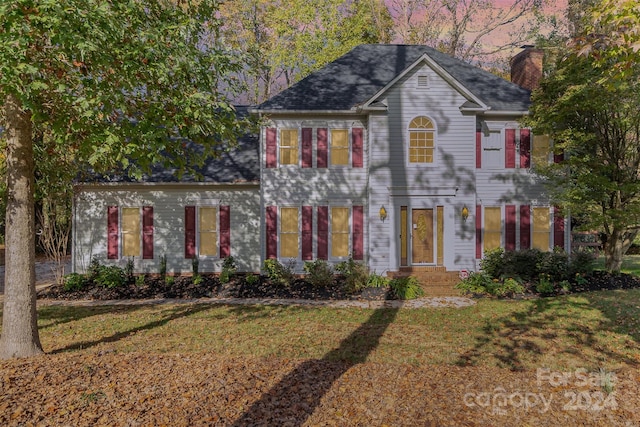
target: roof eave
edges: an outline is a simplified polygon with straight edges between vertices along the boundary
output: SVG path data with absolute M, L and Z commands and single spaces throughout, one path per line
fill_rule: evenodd
M 494 116 L 519 116 L 528 115 L 530 114 L 528 110 L 492 110 L 490 109 L 485 111 L 484 112 L 485 115 Z
M 306 110 L 294 109 L 290 110 L 274 109 L 254 109 L 248 110 L 252 113 L 257 114 L 294 114 L 299 115 L 308 114 L 329 115 L 333 115 L 337 114 L 342 115 L 351 114 L 357 114 L 361 112 L 363 108 L 357 107 L 359 108 L 353 108 L 349 110 Z

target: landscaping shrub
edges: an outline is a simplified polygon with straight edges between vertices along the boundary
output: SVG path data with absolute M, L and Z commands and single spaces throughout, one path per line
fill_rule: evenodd
M 91 259 L 88 270 L 87 275 L 88 279 L 91 280 L 95 280 L 99 273 L 101 268 L 101 265 L 99 260 L 97 256 L 93 256 Z
M 379 275 L 375 273 L 371 273 L 368 278 L 366 287 L 376 287 L 376 288 L 389 286 L 390 279 L 387 277 Z
M 102 286 L 108 288 L 114 288 L 124 286 L 126 283 L 126 277 L 123 269 L 117 266 L 101 266 L 97 275 L 94 281 L 97 285 Z
M 324 260 L 319 259 L 314 261 L 306 261 L 304 265 L 304 270 L 307 274 L 306 280 L 315 287 L 328 287 L 334 282 L 334 272 L 332 267 Z
M 502 277 L 504 264 L 503 259 L 504 250 L 502 248 L 498 248 L 490 251 L 485 251 L 484 256 L 480 262 L 480 266 L 482 271 L 492 278 L 498 278 Z
M 144 286 L 145 284 L 145 279 L 146 279 L 144 274 L 142 274 L 135 277 L 135 285 L 139 287 Z
M 471 272 L 467 278 L 455 285 L 455 288 L 461 290 L 463 294 L 483 294 L 487 293 L 487 288 L 492 284 L 492 278 L 488 274 L 483 271 L 479 272 Z
M 223 260 L 221 273 L 219 278 L 221 283 L 228 283 L 235 274 L 237 270 L 237 266 L 235 260 L 233 256 L 228 256 Z
M 250 274 L 246 276 L 245 280 L 248 285 L 252 285 L 252 286 L 258 283 L 260 278 L 260 276 L 255 274 Z
M 572 253 L 569 262 L 570 275 L 572 278 L 578 275 L 583 276 L 592 273 L 596 267 L 596 263 L 597 259 L 593 253 L 594 252 L 578 251 Z
M 264 261 L 264 269 L 269 279 L 275 284 L 283 286 L 288 286 L 294 281 L 294 276 L 293 263 L 289 262 L 286 266 L 284 265 L 276 259 L 268 259 Z
M 569 263 L 569 257 L 564 251 L 560 250 L 561 251 L 545 252 L 538 263 L 538 281 L 544 274 L 552 283 L 570 278 Z
M 501 276 L 493 276 L 493 278 L 515 277 L 525 281 L 532 281 L 536 279 L 539 273 L 538 266 L 544 254 L 539 249 L 525 249 L 527 250 L 515 251 L 508 251 L 503 253 L 502 258 Z
M 82 274 L 76 273 L 71 273 L 66 275 L 64 279 L 64 283 L 63 288 L 66 291 L 72 291 L 79 290 L 83 289 L 86 285 L 88 281 L 86 276 Z
M 555 293 L 555 288 L 554 284 L 549 275 L 545 274 L 541 274 L 539 278 L 538 282 L 535 287 L 536 291 L 537 292 L 542 295 L 550 295 Z
M 134 259 L 133 257 L 129 257 L 125 265 L 124 272 L 127 283 L 132 283 L 134 280 Z
M 417 298 L 425 294 L 416 277 L 410 276 L 408 277 L 394 278 L 388 283 L 391 289 L 396 298 L 403 300 L 408 300 Z
M 494 296 L 500 297 L 504 297 L 511 296 L 515 294 L 524 292 L 524 287 L 516 279 L 512 278 L 506 278 L 503 282 L 497 281 L 499 282 L 492 281 L 490 285 L 487 288 L 487 293 Z
M 355 293 L 360 291 L 367 286 L 367 283 L 369 275 L 366 267 L 363 263 L 357 262 L 350 257 L 349 260 L 338 263 L 335 268 L 337 272 L 341 274 L 344 278 L 344 284 L 345 290 L 349 293 Z

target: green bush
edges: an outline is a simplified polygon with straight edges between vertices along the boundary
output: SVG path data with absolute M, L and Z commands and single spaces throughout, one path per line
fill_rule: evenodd
M 569 257 L 564 251 L 560 250 L 561 251 L 548 252 L 544 252 L 538 265 L 539 276 L 538 280 L 544 276 L 553 282 L 561 281 L 570 278 L 569 263 Z
M 333 268 L 324 260 L 318 259 L 314 261 L 306 261 L 304 265 L 304 270 L 307 274 L 306 280 L 314 287 L 329 287 L 334 281 L 334 273 Z
M 371 273 L 368 278 L 367 281 L 367 287 L 385 287 L 389 286 L 390 279 L 387 277 L 379 275 L 375 273 Z
M 126 283 L 126 277 L 123 269 L 117 266 L 101 266 L 97 275 L 94 281 L 97 285 L 102 286 L 108 288 L 114 288 L 124 286 Z
M 293 263 L 289 263 L 285 266 L 276 259 L 268 259 L 264 261 L 264 269 L 270 281 L 275 284 L 283 286 L 289 286 L 293 282 L 295 275 L 294 277 Z
M 98 257 L 94 255 L 91 259 L 88 270 L 87 275 L 89 280 L 94 280 L 98 275 L 102 266 L 101 265 Z
M 64 277 L 64 281 L 63 288 L 66 291 L 70 291 L 81 290 L 87 285 L 88 281 L 86 276 L 82 274 L 76 273 L 70 273 Z
M 173 276 L 166 276 L 164 280 L 166 286 L 172 286 L 175 282 L 175 277 Z
M 485 251 L 484 256 L 480 262 L 480 266 L 482 271 L 492 278 L 499 278 L 503 276 L 503 268 L 504 264 L 503 259 L 504 250 L 502 248 L 498 248 L 490 251 Z
M 467 278 L 455 285 L 455 288 L 461 290 L 463 294 L 483 294 L 488 293 L 487 289 L 492 283 L 492 278 L 488 274 L 483 271 L 479 272 L 471 272 Z
M 132 283 L 134 280 L 134 259 L 133 257 L 129 257 L 125 265 L 124 272 L 127 283 Z
M 166 279 L 167 271 L 167 258 L 166 254 L 163 254 L 160 258 L 160 265 L 159 272 L 162 279 L 164 280 Z
M 508 278 L 501 282 L 492 282 L 487 288 L 487 292 L 491 295 L 499 297 L 504 297 L 511 296 L 515 294 L 524 292 L 524 288 L 516 279 L 512 278 Z
M 534 281 L 539 275 L 538 265 L 544 255 L 544 253 L 537 249 L 525 249 L 527 250 L 515 251 L 508 251 L 503 253 L 502 260 L 502 268 L 501 276 L 495 276 L 492 278 L 504 278 L 515 277 L 525 281 Z
M 246 283 L 253 286 L 259 282 L 260 276 L 255 274 L 250 274 L 245 277 L 245 279 Z
M 408 277 L 394 278 L 388 283 L 391 289 L 396 298 L 403 300 L 415 299 L 425 294 L 418 280 L 412 276 Z
M 554 283 L 551 280 L 550 276 L 545 274 L 541 274 L 538 282 L 535 287 L 536 291 L 537 292 L 542 295 L 552 295 L 555 291 Z
M 145 276 L 146 275 L 142 274 L 135 277 L 135 285 L 139 287 L 141 287 L 145 285 Z
M 237 266 L 235 260 L 233 256 L 227 256 L 223 261 L 222 266 L 222 270 L 219 279 L 221 283 L 228 283 L 237 271 Z
M 583 276 L 589 274 L 593 272 L 596 266 L 597 259 L 592 252 L 580 251 L 572 252 L 569 262 L 569 268 L 571 279 L 577 275 Z
M 203 280 L 204 280 L 202 276 L 198 274 L 196 274 L 192 276 L 192 284 L 197 286 L 198 285 L 202 284 Z
M 347 261 L 339 262 L 334 269 L 344 277 L 344 284 L 345 290 L 349 293 L 355 293 L 360 291 L 367 286 L 369 275 L 366 267 L 363 263 L 357 262 L 350 257 Z

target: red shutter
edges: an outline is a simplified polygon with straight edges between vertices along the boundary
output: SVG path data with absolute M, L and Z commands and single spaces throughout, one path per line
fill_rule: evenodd
M 505 129 L 505 168 L 515 168 L 515 160 L 516 156 L 515 143 L 515 129 Z
M 277 206 L 267 206 L 266 209 L 266 258 L 277 258 L 277 223 L 278 211 Z
M 364 260 L 364 241 L 363 218 L 363 206 L 353 206 L 352 211 L 352 236 L 353 260 Z
M 530 136 L 531 134 L 529 129 L 520 129 L 520 168 L 529 168 L 530 166 L 531 137 Z
M 312 168 L 312 128 L 302 128 L 302 168 Z
M 302 206 L 302 230 L 301 228 L 302 236 L 302 260 L 313 260 L 313 247 L 312 243 L 313 237 L 312 232 L 312 228 L 313 210 L 311 206 Z
M 516 205 L 505 205 L 505 249 L 511 251 L 515 251 L 516 247 Z
M 143 259 L 154 259 L 154 217 L 153 219 L 154 210 L 152 206 L 143 206 Z
M 108 206 L 107 211 L 107 233 L 108 231 L 107 251 L 108 259 L 118 259 L 119 239 L 119 216 L 118 218 L 119 212 L 118 206 Z
M 482 214 L 481 205 L 476 205 L 475 220 L 476 218 L 476 259 L 482 258 Z
M 328 206 L 319 206 L 317 209 L 317 257 L 319 259 L 328 260 Z
M 328 141 L 327 137 L 328 133 L 327 129 L 323 128 L 319 128 L 317 131 L 317 168 L 326 168 L 328 163 Z
M 530 215 L 531 213 L 529 205 L 521 205 L 520 208 L 520 250 L 531 249 L 531 220 Z
M 554 247 L 556 246 L 565 249 L 565 228 L 564 219 L 559 208 L 555 206 L 554 211 Z
M 352 167 L 357 168 L 363 168 L 363 128 L 352 128 Z
M 476 168 L 481 168 L 482 162 L 482 132 L 478 129 L 476 132 Z
M 185 206 L 185 258 L 196 258 L 196 206 Z
M 226 258 L 230 256 L 230 206 L 220 206 L 220 215 L 219 219 L 220 227 L 220 234 L 219 238 L 220 256 L 222 258 Z
M 277 132 L 276 128 L 266 128 L 266 168 L 275 168 L 277 165 Z

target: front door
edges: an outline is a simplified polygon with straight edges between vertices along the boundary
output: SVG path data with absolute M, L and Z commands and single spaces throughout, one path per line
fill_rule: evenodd
M 411 230 L 412 242 L 411 246 L 412 250 L 412 264 L 430 264 L 434 263 L 433 231 L 433 209 L 412 209 L 412 217 Z

